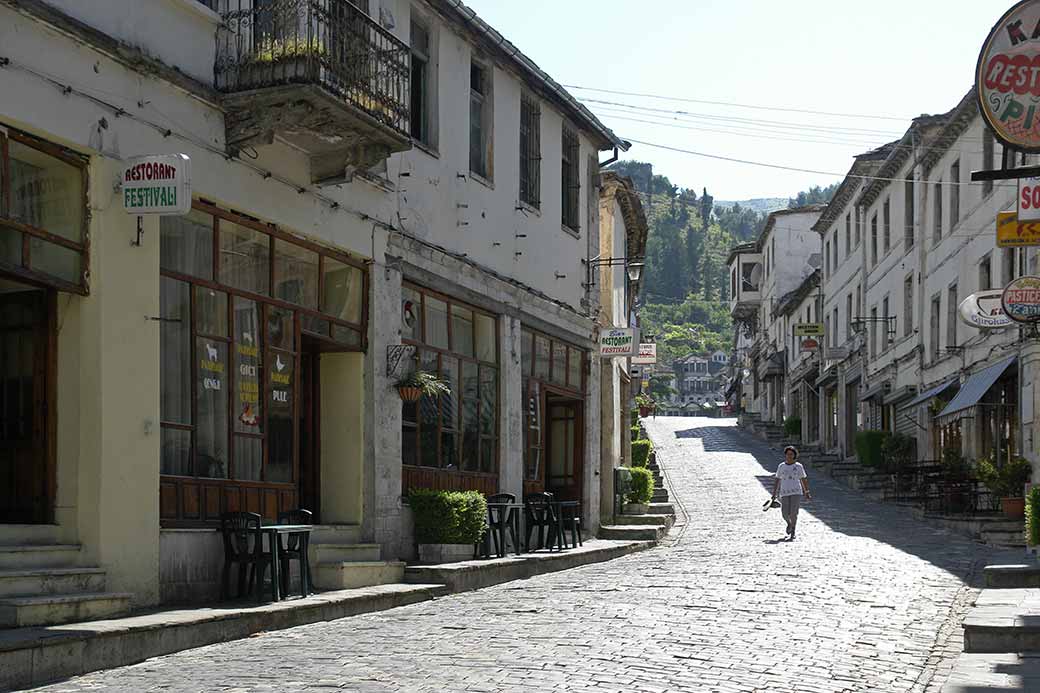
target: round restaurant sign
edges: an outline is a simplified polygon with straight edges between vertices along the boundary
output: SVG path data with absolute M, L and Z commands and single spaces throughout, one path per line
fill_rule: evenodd
M 1004 288 L 1002 296 L 1002 305 L 1008 318 L 1016 322 L 1025 323 L 1040 323 L 1040 277 L 1032 276 L 1024 276 L 1012 281 Z
M 1030 152 L 1040 152 L 1040 0 L 1026 0 L 1009 9 L 992 30 L 983 47 L 978 60 L 976 75 L 976 91 L 983 116 L 996 137 L 1004 144 L 1015 149 Z

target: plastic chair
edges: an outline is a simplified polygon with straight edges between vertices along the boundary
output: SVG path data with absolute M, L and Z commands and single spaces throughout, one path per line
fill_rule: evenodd
M 501 508 L 493 507 L 494 504 L 515 503 L 516 499 L 515 495 L 507 493 L 499 493 L 488 497 L 488 528 L 484 540 L 485 550 L 490 553 L 489 539 L 494 542 L 496 556 L 501 557 L 507 556 L 507 536 L 512 539 L 513 545 L 519 552 L 519 539 L 515 526 L 512 520 L 515 508 Z
M 272 553 L 263 551 L 263 534 L 261 530 L 261 516 L 255 513 L 243 512 L 229 512 L 221 515 L 221 529 L 224 547 L 225 557 L 222 575 L 222 599 L 228 599 L 230 571 L 232 565 L 238 564 L 238 588 L 236 597 L 241 599 L 245 595 L 246 581 L 245 568 L 249 567 L 249 590 L 256 586 L 257 599 L 261 600 L 264 573 L 269 566 L 273 569 Z M 272 599 L 278 600 L 278 585 L 272 578 Z
M 560 523 L 561 527 L 561 532 L 565 533 L 569 528 L 571 535 L 571 543 L 572 547 L 579 546 L 583 546 L 581 528 L 582 522 L 580 505 L 561 509 Z
M 310 574 L 308 557 L 309 537 L 306 532 L 283 535 L 278 535 L 279 547 L 279 556 L 281 567 L 280 575 L 283 595 L 288 595 L 289 591 L 290 571 L 290 561 L 295 559 L 299 562 L 301 585 L 301 596 L 306 597 L 309 593 L 314 591 L 313 582 Z M 295 509 L 280 512 L 277 517 L 278 524 L 301 525 L 313 525 L 313 512 L 303 509 Z
M 533 530 L 538 529 L 538 549 L 546 548 L 546 541 L 549 541 L 548 547 L 551 552 L 554 545 L 558 546 L 562 545 L 559 522 L 553 502 L 554 498 L 552 493 L 544 492 L 526 496 L 524 500 L 525 505 L 526 529 L 525 543 L 529 551 L 531 547 L 531 535 Z

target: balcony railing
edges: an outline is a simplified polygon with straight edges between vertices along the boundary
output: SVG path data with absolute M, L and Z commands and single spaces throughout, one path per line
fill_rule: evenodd
M 321 88 L 386 126 L 407 136 L 409 129 L 409 102 L 410 48 L 347 0 L 228 0 L 221 3 L 223 26 L 219 32 L 215 72 L 217 89 L 228 94 L 291 85 L 313 85 Z

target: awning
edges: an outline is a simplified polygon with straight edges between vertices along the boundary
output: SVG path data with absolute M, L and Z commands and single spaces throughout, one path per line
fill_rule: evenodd
M 860 397 L 860 401 L 866 401 L 880 397 L 886 393 L 890 387 L 890 382 L 886 380 L 887 381 L 881 381 L 866 390 Z
M 925 402 L 941 394 L 951 388 L 959 384 L 959 378 L 954 377 L 930 389 L 923 392 L 908 403 L 900 407 L 901 410 L 916 406 Z
M 937 418 L 942 419 L 961 413 L 977 405 L 982 398 L 997 380 L 1002 376 L 1006 369 L 1016 361 L 1017 356 L 1012 356 L 985 368 L 969 377 L 953 400 L 939 413 Z
M 885 395 L 883 400 L 883 404 L 888 405 L 913 397 L 917 394 L 917 387 L 910 385 L 901 387 Z

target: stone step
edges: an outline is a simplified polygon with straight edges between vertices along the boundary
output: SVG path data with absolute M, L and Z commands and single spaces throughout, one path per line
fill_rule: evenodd
M 333 562 L 317 564 L 313 581 L 318 589 L 331 590 L 353 589 L 384 584 L 400 583 L 404 581 L 405 562 L 396 561 L 364 561 L 360 562 Z
M 0 545 L 0 570 L 15 569 L 24 570 L 36 568 L 67 567 L 76 565 L 79 561 L 81 545 L 75 544 L 44 544 L 7 545 Z
M 310 541 L 311 545 L 322 544 L 331 544 L 348 545 L 361 543 L 361 529 L 360 525 L 354 524 L 339 524 L 335 525 L 315 525 L 312 530 Z
M 24 597 L 12 597 L 0 599 L 0 628 L 12 628 L 30 626 L 40 626 L 98 620 L 129 613 L 132 595 L 124 593 L 103 593 L 64 594 Z
M 674 516 L 675 512 L 674 505 L 669 502 L 664 502 L 660 503 L 649 503 L 649 513 L 659 515 L 669 515 Z
M 381 547 L 377 544 L 341 544 L 324 543 L 316 545 L 312 544 L 310 554 L 312 564 L 344 562 L 378 562 L 381 558 Z
M 61 544 L 62 527 L 58 525 L 40 524 L 0 524 L 0 546 L 32 543 L 37 544 Z
M 54 594 L 99 593 L 105 591 L 105 570 L 98 568 L 43 568 L 23 570 L 0 570 L 0 598 L 27 596 L 38 596 Z
M 1031 588 L 1019 589 L 987 588 L 980 592 L 973 607 L 969 609 L 963 621 L 964 651 L 971 653 L 1032 652 L 1040 651 L 1040 589 Z
M 670 498 L 668 492 L 663 489 L 655 489 L 653 494 L 651 498 L 651 503 L 665 502 L 669 502 Z
M 669 528 L 674 522 L 674 517 L 670 515 L 647 515 L 620 515 L 616 517 L 616 524 L 630 526 L 662 526 Z
M 640 541 L 651 540 L 656 541 L 664 534 L 665 530 L 663 526 L 642 526 L 620 525 L 603 525 L 599 528 L 598 537 L 602 539 Z
M 948 678 L 942 687 L 940 693 L 996 693 L 1018 691 L 1040 691 L 1040 653 L 1027 653 L 974 654 L 963 653 L 958 657 Z
M 1012 531 L 991 530 L 987 528 L 980 531 L 980 537 L 982 541 L 989 545 L 1003 547 L 1023 547 L 1026 545 L 1023 530 Z
M 984 567 L 985 584 L 987 588 L 1040 588 L 1040 564 L 1020 564 L 992 565 Z

